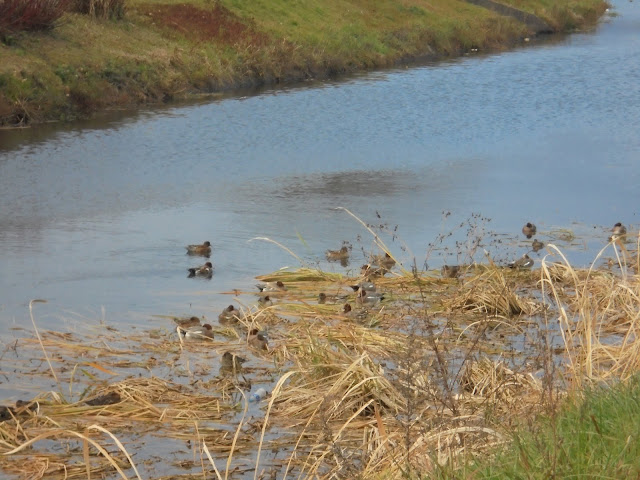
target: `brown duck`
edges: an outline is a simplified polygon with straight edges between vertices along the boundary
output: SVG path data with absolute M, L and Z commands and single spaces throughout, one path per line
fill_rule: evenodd
M 536 233 L 537 229 L 535 225 L 529 222 L 524 225 L 522 229 L 522 233 L 529 239 L 533 237 Z
M 186 246 L 187 254 L 192 255 L 196 255 L 209 257 L 212 251 L 210 242 L 206 240 L 203 244 L 197 245 L 190 245 Z

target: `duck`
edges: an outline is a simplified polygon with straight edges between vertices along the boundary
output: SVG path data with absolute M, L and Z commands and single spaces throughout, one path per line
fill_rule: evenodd
M 211 262 L 207 262 L 203 265 L 198 267 L 188 268 L 189 273 L 188 278 L 191 278 L 197 276 L 206 277 L 211 278 L 213 271 L 213 266 Z
M 254 328 L 249 333 L 247 338 L 247 342 L 249 346 L 258 350 L 268 350 L 268 340 L 265 334 Z
M 262 306 L 272 306 L 273 304 L 272 300 L 271 300 L 269 295 L 265 296 L 263 296 L 258 299 L 258 303 Z
M 447 264 L 443 265 L 441 269 L 441 273 L 442 277 L 447 278 L 457 278 L 460 272 L 460 267 L 457 265 L 445 265 Z
M 529 222 L 528 222 L 522 227 L 522 231 L 525 236 L 529 239 L 536 233 L 537 229 L 535 225 Z
M 371 257 L 371 264 L 376 265 L 385 269 L 389 270 L 395 266 L 396 262 L 386 251 L 384 255 L 375 255 Z
M 196 255 L 209 257 L 211 253 L 211 244 L 209 241 L 205 241 L 203 244 L 197 245 L 190 245 L 186 246 L 187 254 L 192 255 Z
M 327 260 L 332 261 L 339 261 L 348 259 L 350 254 L 348 247 L 345 245 L 340 248 L 340 250 L 326 250 L 326 256 Z
M 322 292 L 318 294 L 318 304 L 326 304 L 327 302 L 334 303 L 345 300 L 349 297 L 345 294 L 329 295 L 323 292 Z
M 341 313 L 345 316 L 350 318 L 354 318 L 361 321 L 367 319 L 369 315 L 369 311 L 365 308 L 362 308 L 358 310 L 354 310 L 349 303 L 345 304 Z
M 256 286 L 262 294 L 264 292 L 269 292 L 286 291 L 287 289 L 282 281 L 279 280 L 275 282 L 269 282 L 264 284 L 260 284 L 256 285 Z
M 544 248 L 544 243 L 536 239 L 534 239 L 532 243 L 532 250 L 535 252 L 537 252 Z
M 377 268 L 370 264 L 364 264 L 361 268 L 361 275 L 367 279 L 372 278 L 376 278 L 384 276 L 388 271 L 386 268 L 382 267 Z
M 524 269 L 531 268 L 534 264 L 534 260 L 530 258 L 527 254 L 524 254 L 521 258 L 512 262 L 508 263 L 509 268 L 520 269 Z
M 197 316 L 193 316 L 189 318 L 175 318 L 173 319 L 175 324 L 180 327 L 185 329 L 190 327 L 199 326 L 200 326 L 200 320 Z
M 29 415 L 38 412 L 40 406 L 38 402 L 34 400 L 32 401 L 17 400 L 15 406 L 0 406 L 0 422 L 3 421 L 10 420 L 16 417 L 23 415 Z
M 214 335 L 211 324 L 203 324 L 205 325 L 185 328 L 178 326 L 177 331 L 179 335 L 182 340 L 191 341 L 199 341 L 209 339 L 213 339 Z
M 354 292 L 358 292 L 359 290 L 363 290 L 367 292 L 376 292 L 376 285 L 372 282 L 367 281 L 363 281 L 358 284 L 352 285 L 351 286 Z
M 108 392 L 108 393 L 100 395 L 84 401 L 84 403 L 90 406 L 100 406 L 116 404 L 121 402 L 121 395 L 117 392 Z
M 617 239 L 625 236 L 627 232 L 626 228 L 621 222 L 617 222 L 614 226 L 611 231 L 612 231 L 611 240 L 615 240 Z
M 225 370 L 230 371 L 234 370 L 237 371 L 242 368 L 242 364 L 246 362 L 246 359 L 227 351 L 222 355 L 220 366 L 221 370 Z
M 218 319 L 220 324 L 233 324 L 238 323 L 241 317 L 241 313 L 233 305 L 229 305 L 219 314 Z
M 365 290 L 361 289 L 360 290 L 356 297 L 356 304 L 361 305 L 374 305 L 378 303 L 384 299 L 384 294 L 373 292 L 369 292 Z

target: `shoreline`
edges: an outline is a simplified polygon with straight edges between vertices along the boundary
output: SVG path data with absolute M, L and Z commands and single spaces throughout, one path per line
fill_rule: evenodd
M 446 2 L 439 0 L 433 3 L 435 13 L 422 8 L 418 2 L 408 7 L 384 0 L 360 5 L 361 10 L 342 12 L 340 5 L 329 2 L 320 16 L 306 5 L 295 5 L 285 12 L 278 11 L 275 5 L 267 4 L 264 11 L 250 10 L 253 6 L 234 7 L 233 2 L 221 0 L 212 7 L 190 3 L 173 6 L 132 1 L 123 20 L 94 19 L 80 14 L 66 14 L 57 27 L 47 32 L 19 33 L 0 45 L 0 127 L 19 127 L 54 122 L 90 119 L 100 112 L 113 109 L 168 104 L 264 87 L 273 87 L 340 78 L 351 74 L 458 58 L 470 54 L 487 54 L 535 44 L 551 35 L 572 33 L 597 25 L 608 4 L 599 0 L 582 0 L 579 5 L 566 3 L 552 11 L 544 7 L 544 0 L 529 0 L 527 10 L 517 10 L 526 18 L 534 17 L 555 32 L 536 35 L 527 24 L 467 1 Z M 201 15 L 205 23 L 198 23 Z

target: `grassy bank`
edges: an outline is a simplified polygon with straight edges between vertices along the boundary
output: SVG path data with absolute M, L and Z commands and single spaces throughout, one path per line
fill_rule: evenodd
M 588 391 L 585 397 L 573 398 L 567 401 L 562 409 L 555 415 L 542 418 L 536 429 L 518 433 L 514 437 L 515 441 L 509 448 L 499 453 L 496 457 L 457 473 L 454 478 L 487 479 L 600 478 L 638 478 L 640 474 L 640 457 L 638 433 L 640 429 L 640 377 L 636 376 L 628 382 L 619 384 L 612 388 L 595 388 Z
M 310 78 L 321 78 L 357 70 L 383 67 L 418 58 L 455 56 L 471 51 L 485 51 L 507 48 L 531 35 L 525 26 L 512 19 L 459 0 L 395 0 L 314 1 L 308 0 L 261 0 L 246 2 L 235 0 L 193 0 L 185 1 L 129 0 L 123 17 L 118 19 L 96 18 L 80 13 L 65 13 L 52 30 L 20 32 L 2 36 L 0 46 L 0 126 L 79 118 L 105 108 L 186 98 L 195 94 L 217 92 L 244 86 L 290 82 Z M 605 9 L 603 0 L 508 0 L 508 4 L 537 15 L 559 32 L 593 25 Z

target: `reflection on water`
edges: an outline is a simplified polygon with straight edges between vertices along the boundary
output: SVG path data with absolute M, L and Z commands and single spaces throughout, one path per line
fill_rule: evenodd
M 295 176 L 288 178 L 282 182 L 282 187 L 279 193 L 283 199 L 294 199 L 311 195 L 323 198 L 339 196 L 372 197 L 380 196 L 385 197 L 398 195 L 402 190 L 418 188 L 412 180 L 412 174 L 406 171 L 382 170 L 360 170 L 326 174 L 314 174 L 306 176 Z
M 137 112 L 76 125 L 57 125 L 12 132 L 0 130 L 0 292 L 0 322 L 25 322 L 29 298 L 48 298 L 49 304 L 37 306 L 43 323 L 56 324 L 65 308 L 94 319 L 105 313 L 113 322 L 150 322 L 150 314 L 207 314 L 229 304 L 231 290 L 251 288 L 253 276 L 299 262 L 280 247 L 253 237 L 267 237 L 286 245 L 307 263 L 338 272 L 360 267 L 373 245 L 370 234 L 354 219 L 337 207 L 345 207 L 383 232 L 394 254 L 408 266 L 414 259 L 437 269 L 446 261 L 454 264 L 471 228 L 463 222 L 475 212 L 483 213 L 486 225 L 471 230 L 488 236 L 482 248 L 498 259 L 518 258 L 529 246 L 518 236 L 523 222 L 536 222 L 542 242 L 557 241 L 576 262 L 588 262 L 606 241 L 607 229 L 617 221 L 637 225 L 639 135 L 635 119 L 640 118 L 640 40 L 637 11 L 620 1 L 619 16 L 603 24 L 595 34 L 573 35 L 559 43 L 495 55 L 356 76 L 343 82 L 314 82 L 307 86 L 197 104 Z M 215 272 L 210 282 L 191 282 L 186 277 L 193 260 L 185 255 L 184 244 L 212 241 Z M 338 248 L 344 240 L 354 244 L 352 263 L 346 268 L 323 259 L 327 248 Z M 555 235 L 560 227 L 574 230 L 577 240 L 564 242 Z M 502 244 L 490 241 L 490 230 L 508 235 Z M 455 233 L 438 242 L 439 234 Z

